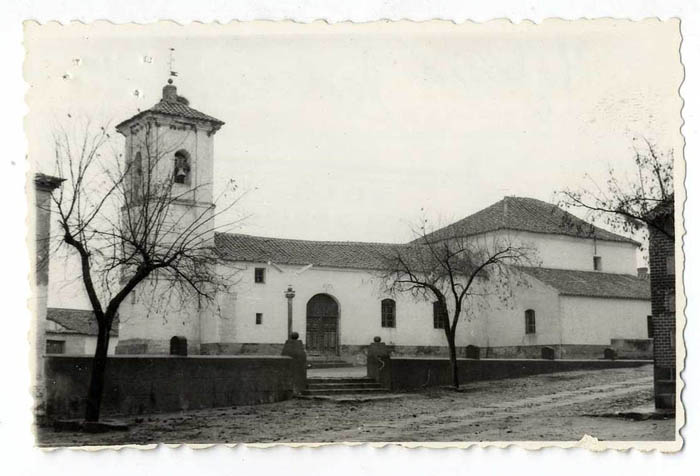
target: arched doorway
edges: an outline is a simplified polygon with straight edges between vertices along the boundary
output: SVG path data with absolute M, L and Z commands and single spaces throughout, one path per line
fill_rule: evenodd
M 326 294 L 317 294 L 310 299 L 307 304 L 306 325 L 306 350 L 311 354 L 338 355 L 338 322 L 339 312 L 338 305 L 334 298 Z

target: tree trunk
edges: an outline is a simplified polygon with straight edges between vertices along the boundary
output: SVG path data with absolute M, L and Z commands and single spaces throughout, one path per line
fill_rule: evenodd
M 457 358 L 455 338 L 455 333 L 450 331 L 447 336 L 449 351 L 450 362 L 452 377 L 452 384 L 455 389 L 459 389 L 459 379 L 457 362 Z
M 95 422 L 99 420 L 101 403 L 103 393 L 109 341 L 109 337 L 110 325 L 98 325 L 98 332 L 97 343 L 92 365 L 92 369 L 87 398 L 87 402 L 85 416 L 85 420 L 91 422 Z

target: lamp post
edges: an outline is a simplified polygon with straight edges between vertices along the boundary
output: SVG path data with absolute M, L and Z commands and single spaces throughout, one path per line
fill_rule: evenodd
M 285 292 L 285 297 L 287 298 L 288 306 L 288 339 L 291 339 L 292 330 L 293 310 L 293 299 L 295 296 L 295 292 L 290 284 Z

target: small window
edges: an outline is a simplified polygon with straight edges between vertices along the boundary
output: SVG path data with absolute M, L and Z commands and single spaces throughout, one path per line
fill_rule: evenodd
M 594 256 L 593 259 L 593 269 L 596 271 L 601 271 L 602 269 L 602 258 L 599 256 Z
M 536 334 L 536 322 L 535 311 L 531 309 L 525 310 L 525 334 Z
M 647 315 L 647 332 L 648 338 L 652 338 L 654 337 L 653 330 L 653 316 L 649 315 L 648 317 Z
M 254 277 L 255 284 L 256 283 L 265 283 L 265 268 L 255 268 Z
M 174 170 L 174 182 L 180 184 L 190 184 L 190 170 L 191 170 L 189 154 L 185 150 L 181 150 L 175 153 Z
M 447 320 L 446 311 L 441 309 L 440 303 L 437 301 L 433 303 L 433 324 L 435 329 L 444 329 L 446 325 Z
M 256 313 L 255 317 L 255 321 L 256 325 L 261 325 L 262 323 L 263 318 L 263 314 L 261 313 Z
M 395 305 L 395 301 L 391 299 L 385 299 L 381 301 L 381 326 L 385 328 L 396 328 L 396 318 L 395 311 L 396 307 Z
M 51 340 L 46 340 L 46 354 L 65 354 L 65 341 Z

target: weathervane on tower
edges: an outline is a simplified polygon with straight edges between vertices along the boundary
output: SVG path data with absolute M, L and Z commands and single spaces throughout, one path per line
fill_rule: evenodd
M 177 77 L 178 73 L 174 70 L 174 62 L 175 60 L 174 55 L 175 49 L 171 47 L 170 49 L 169 64 L 169 73 L 170 79 L 169 77 L 168 82 L 169 84 L 173 84 L 173 77 Z

